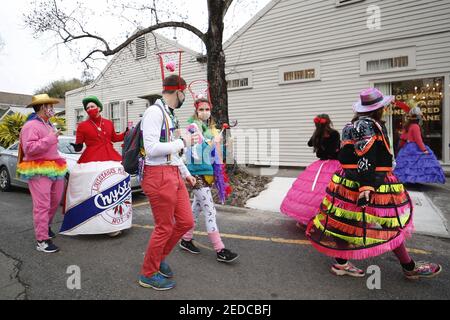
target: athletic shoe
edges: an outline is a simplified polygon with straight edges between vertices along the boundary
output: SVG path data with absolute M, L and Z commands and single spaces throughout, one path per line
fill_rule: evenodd
M 45 241 L 38 241 L 37 244 L 37 248 L 36 246 L 37 251 L 43 252 L 46 253 L 54 253 L 59 251 L 59 248 L 54 245 L 51 240 L 47 240 Z
M 414 270 L 410 271 L 403 269 L 404 274 L 407 279 L 414 280 L 421 278 L 431 278 L 436 276 L 441 273 L 442 269 L 442 267 L 438 264 L 426 262 L 417 262 L 416 261 Z
M 150 288 L 154 289 L 158 291 L 163 291 L 173 289 L 175 286 L 175 282 L 171 280 L 167 279 L 162 275 L 160 273 L 156 273 L 151 277 L 149 278 L 144 276 L 140 276 L 139 281 L 139 285 L 145 288 Z
M 236 260 L 239 256 L 239 255 L 227 249 L 224 249 L 217 253 L 217 261 L 226 263 L 230 263 Z
M 192 240 L 190 241 L 181 240 L 180 245 L 180 246 L 182 249 L 187 251 L 193 254 L 200 254 L 200 250 L 195 246 Z
M 348 262 L 346 264 L 342 265 L 337 263 L 332 265 L 331 270 L 331 272 L 336 275 L 338 276 L 342 276 L 346 275 L 354 277 L 364 277 L 366 273 L 362 270 L 356 267 L 352 264 L 353 263 Z

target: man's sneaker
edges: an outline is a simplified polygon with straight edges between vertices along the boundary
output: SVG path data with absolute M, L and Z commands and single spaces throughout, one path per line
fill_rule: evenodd
M 234 253 L 227 249 L 224 249 L 217 253 L 217 261 L 221 262 L 230 263 L 236 260 L 239 256 L 238 254 Z
M 187 251 L 193 254 L 200 254 L 200 250 L 194 245 L 192 240 L 190 241 L 181 240 L 180 245 L 180 246 L 182 249 Z
M 144 276 L 140 276 L 139 281 L 139 285 L 145 288 L 152 288 L 156 290 L 161 291 L 169 290 L 175 287 L 175 282 L 172 280 L 167 279 L 162 275 L 160 273 L 156 273 L 151 277 L 149 278 Z
M 442 269 L 442 267 L 438 264 L 426 262 L 417 262 L 416 261 L 414 270 L 410 271 L 403 269 L 404 274 L 407 279 L 414 280 L 421 278 L 431 278 L 436 276 L 441 273 Z
M 348 262 L 344 265 L 338 264 L 339 263 L 334 264 L 331 268 L 331 272 L 336 275 L 338 276 L 342 276 L 347 275 L 354 277 L 364 277 L 366 273 L 362 270 L 356 267 L 352 264 L 353 263 Z
M 49 228 L 48 235 L 50 239 L 54 239 L 56 238 L 56 234 L 52 231 L 50 227 Z
M 59 248 L 54 245 L 51 240 L 48 240 L 44 241 L 38 241 L 36 249 L 41 252 L 48 253 L 54 253 L 59 251 Z
M 172 278 L 174 277 L 174 273 L 172 271 L 170 267 L 167 263 L 163 261 L 162 263 L 161 261 L 159 273 L 162 275 L 166 278 Z

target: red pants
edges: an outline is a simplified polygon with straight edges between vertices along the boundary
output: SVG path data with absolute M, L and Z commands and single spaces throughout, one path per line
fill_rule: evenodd
M 159 271 L 160 265 L 170 253 L 184 234 L 194 227 L 193 216 L 188 191 L 177 167 L 171 166 L 146 166 L 142 183 L 142 188 L 149 200 L 154 218 L 155 225 L 144 260 L 141 274 L 147 277 L 150 277 Z

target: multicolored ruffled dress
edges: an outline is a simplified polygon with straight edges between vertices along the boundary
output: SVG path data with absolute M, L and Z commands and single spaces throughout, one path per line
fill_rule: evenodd
M 396 158 L 396 167 L 394 171 L 395 174 L 402 183 L 438 183 L 445 184 L 446 179 L 442 167 L 431 149 L 423 143 L 420 127 L 417 123 L 412 123 L 407 132 L 402 133 L 401 140 L 404 142 Z M 424 152 L 428 150 L 428 154 Z
M 393 157 L 390 150 L 390 144 L 385 126 L 368 117 L 361 117 L 355 122 L 344 127 L 342 138 L 342 148 L 339 157 L 343 170 L 334 175 L 326 191 L 326 195 L 315 218 L 309 224 L 306 233 L 312 244 L 317 250 L 331 257 L 345 259 L 364 259 L 380 255 L 397 248 L 413 233 L 413 205 L 408 193 L 392 172 Z M 357 203 L 360 192 L 371 190 L 371 197 L 367 207 L 360 207 Z
M 315 216 L 326 193 L 326 189 L 332 176 L 341 169 L 341 165 L 337 159 L 340 147 L 340 136 L 338 131 L 332 131 L 329 137 L 323 138 L 321 149 L 317 150 L 316 154 L 319 159 L 306 168 L 298 177 L 287 194 L 281 205 L 280 210 L 282 213 L 293 218 L 303 225 L 307 225 L 311 219 Z M 312 137 L 308 144 L 311 148 L 313 146 Z

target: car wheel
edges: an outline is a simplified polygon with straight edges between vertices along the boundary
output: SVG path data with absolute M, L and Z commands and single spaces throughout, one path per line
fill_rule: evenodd
M 5 192 L 9 191 L 11 188 L 11 181 L 10 176 L 8 170 L 4 167 L 3 166 L 0 170 L 0 191 Z

